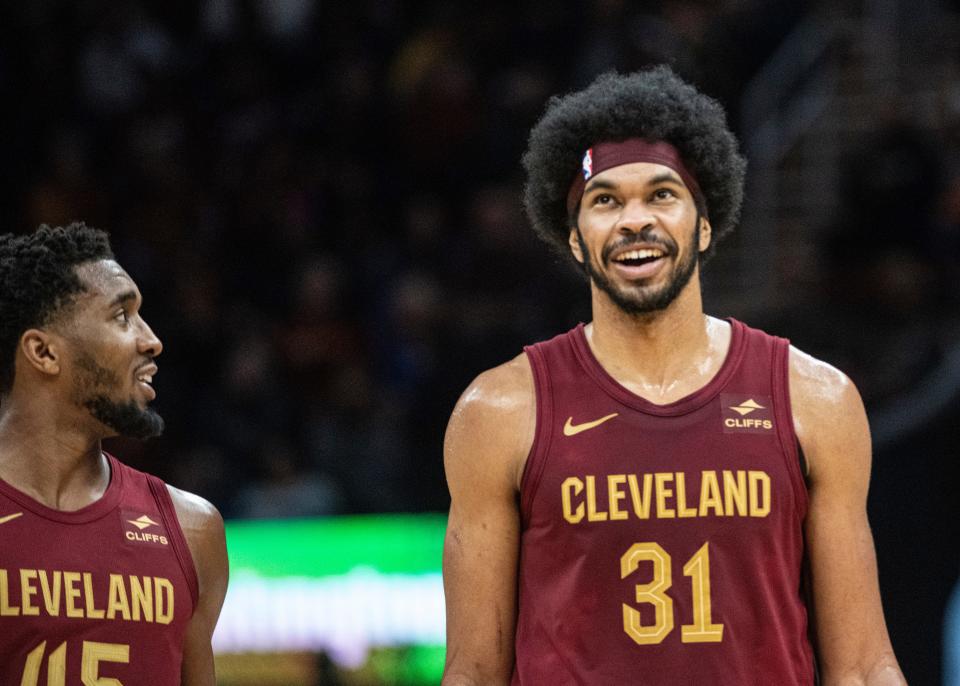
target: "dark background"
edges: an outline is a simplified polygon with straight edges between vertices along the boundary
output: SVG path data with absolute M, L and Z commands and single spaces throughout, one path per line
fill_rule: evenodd
M 960 322 L 956 281 L 960 267 L 960 32 L 956 5 L 933 0 L 832 3 L 745 0 L 656 2 L 438 1 L 209 0 L 196 3 L 33 0 L 0 4 L 1 227 L 14 232 L 80 219 L 111 232 L 118 257 L 145 292 L 144 314 L 166 344 L 156 384 L 168 431 L 160 441 L 115 447 L 125 460 L 212 500 L 228 518 L 443 509 L 448 505 L 441 464 L 442 429 L 458 395 L 476 374 L 589 317 L 588 288 L 533 237 L 522 214 L 520 159 L 528 131 L 550 95 L 582 87 L 605 69 L 627 71 L 664 61 L 725 104 L 751 165 L 743 223 L 704 271 L 709 313 L 737 317 L 792 339 L 795 345 L 842 368 L 856 381 L 868 406 L 876 443 L 870 506 L 888 623 L 899 658 L 911 684 L 939 683 L 942 608 L 958 573 L 956 426 L 960 409 Z

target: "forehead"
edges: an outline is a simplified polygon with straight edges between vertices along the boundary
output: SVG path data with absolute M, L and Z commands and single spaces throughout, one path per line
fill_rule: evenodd
M 136 284 L 121 266 L 114 260 L 105 259 L 84 263 L 75 268 L 76 273 L 86 289 L 82 296 L 95 299 L 105 298 L 111 300 L 126 292 L 132 291 L 137 292 Z
M 650 162 L 632 162 L 607 169 L 593 176 L 586 184 L 586 189 L 589 190 L 591 186 L 598 182 L 607 183 L 634 183 L 647 184 L 655 182 L 662 182 L 668 178 L 685 187 L 680 175 L 674 170 L 666 165 Z

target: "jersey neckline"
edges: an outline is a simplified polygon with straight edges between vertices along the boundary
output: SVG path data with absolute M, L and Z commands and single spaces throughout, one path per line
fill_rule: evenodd
M 622 404 L 638 411 L 657 416 L 674 416 L 689 413 L 701 407 L 717 396 L 736 370 L 743 355 L 745 337 L 743 324 L 732 318 L 726 318 L 731 326 L 731 337 L 728 350 L 724 360 L 717 372 L 705 385 L 680 399 L 667 404 L 656 404 L 634 393 L 615 380 L 597 359 L 590 347 L 585 334 L 585 324 L 581 322 L 574 328 L 572 338 L 574 351 L 581 365 L 606 393 Z
M 114 509 L 120 501 L 123 487 L 123 475 L 118 462 L 113 456 L 104 451 L 110 468 L 110 482 L 100 498 L 86 506 L 77 510 L 67 511 L 48 507 L 4 481 L 0 478 L 0 493 L 14 501 L 34 514 L 53 521 L 64 524 L 85 524 L 101 518 Z

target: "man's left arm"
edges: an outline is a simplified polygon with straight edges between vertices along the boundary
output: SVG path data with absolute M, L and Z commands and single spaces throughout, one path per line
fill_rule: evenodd
M 199 591 L 198 602 L 187 628 L 184 641 L 181 674 L 181 686 L 215 686 L 216 680 L 211 640 L 226 594 L 228 579 L 228 564 L 223 521 L 215 507 L 201 497 L 168 486 L 176 511 L 196 568 Z
M 824 686 L 894 686 L 906 683 L 893 651 L 885 623 L 879 589 L 876 557 L 866 509 L 871 462 L 870 431 L 861 398 L 851 380 L 834 368 L 791 347 L 790 360 L 790 394 L 795 426 L 809 469 L 809 507 L 805 527 L 812 586 L 812 612 L 817 653 Z

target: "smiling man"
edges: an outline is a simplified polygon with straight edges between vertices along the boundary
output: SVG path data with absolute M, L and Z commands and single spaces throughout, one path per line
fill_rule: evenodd
M 535 231 L 551 246 L 577 261 L 590 280 L 592 320 L 480 375 L 463 394 L 448 423 L 444 462 L 452 499 L 444 555 L 448 637 L 445 685 L 533 684 L 755 685 L 815 684 L 817 670 L 823 684 L 904 684 L 888 638 L 879 595 L 874 549 L 865 509 L 870 467 L 870 434 L 859 394 L 845 375 L 776 338 L 737 322 L 703 314 L 699 267 L 738 219 L 745 165 L 719 105 L 662 67 L 627 76 L 605 75 L 581 92 L 554 99 L 532 132 L 524 163 L 527 172 L 526 205 Z
M 80 223 L 61 228 L 42 227 L 32 235 L 0 235 L 0 637 L 0 686 L 58 686 L 91 685 L 212 686 L 215 682 L 211 638 L 227 588 L 227 562 L 222 519 L 210 503 L 129 467 L 101 450 L 101 439 L 116 435 L 144 439 L 161 434 L 164 420 L 148 405 L 156 396 L 152 384 L 163 345 L 140 315 L 141 295 L 134 281 L 114 260 L 106 234 Z

